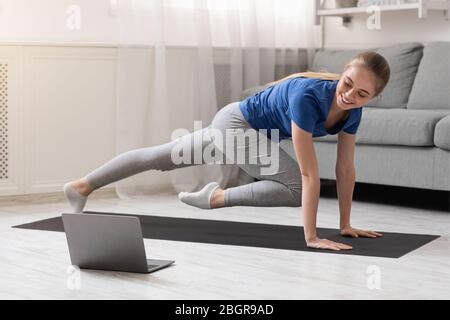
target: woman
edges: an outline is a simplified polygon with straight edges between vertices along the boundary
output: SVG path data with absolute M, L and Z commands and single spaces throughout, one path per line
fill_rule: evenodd
M 213 142 L 223 154 L 227 154 L 226 144 L 213 139 L 212 130 L 229 131 L 236 135 L 249 132 L 269 132 L 263 135 L 258 134 L 258 140 L 247 139 L 240 147 L 248 150 L 265 138 L 270 145 L 270 151 L 252 158 L 246 153 L 245 163 L 238 164 L 246 173 L 255 178 L 255 182 L 224 190 L 215 182 L 208 183 L 201 191 L 191 193 L 181 192 L 178 196 L 183 203 L 206 209 L 234 206 L 299 206 L 303 207 L 305 240 L 308 247 L 334 250 L 351 249 L 351 246 L 317 237 L 316 220 L 320 188 L 320 182 L 315 151 L 312 137 L 338 133 L 336 175 L 340 214 L 340 225 L 341 235 L 355 237 L 380 237 L 380 233 L 356 229 L 350 225 L 350 213 L 355 177 L 354 160 L 355 134 L 360 123 L 363 105 L 381 93 L 389 81 L 390 69 L 386 59 L 375 52 L 368 51 L 359 54 L 346 65 L 343 74 L 319 73 L 308 72 L 295 74 L 270 84 L 268 88 L 240 102 L 231 103 L 218 112 L 209 127 L 162 145 L 132 150 L 119 155 L 79 180 L 65 184 L 64 191 L 74 212 L 82 212 L 89 194 L 99 188 L 113 182 L 150 169 L 165 171 L 195 165 L 191 162 L 179 163 L 173 161 L 173 149 L 195 148 L 192 139 L 195 135 L 202 135 L 202 148 Z M 292 137 L 296 158 L 292 158 L 272 141 L 272 136 L 276 131 L 281 139 Z M 276 153 L 277 166 L 275 172 L 263 172 L 267 158 Z

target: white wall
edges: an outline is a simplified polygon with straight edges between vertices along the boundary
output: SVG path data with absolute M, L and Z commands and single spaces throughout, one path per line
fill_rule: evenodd
M 131 14 L 130 4 L 137 0 L 0 0 L 0 42 L 16 44 L 61 44 L 114 45 L 124 44 L 143 45 L 148 44 L 151 24 L 146 17 L 142 17 L 139 13 Z M 143 32 L 134 32 L 139 29 Z M 142 2 L 146 0 L 138 0 Z
M 434 41 L 450 41 L 450 20 L 445 19 L 442 11 L 429 11 L 427 19 L 419 19 L 416 11 L 397 11 L 393 12 L 381 12 L 381 30 L 371 30 L 367 28 L 366 23 L 369 14 L 363 14 L 355 15 L 352 22 L 347 27 L 342 24 L 342 19 L 338 17 L 329 17 L 323 18 L 324 33 L 323 46 L 326 48 L 367 48 L 394 44 L 402 42 L 408 42 L 417 41 L 422 43 L 426 43 Z M 334 1 L 330 0 L 326 0 L 325 5 L 330 8 L 334 8 Z
M 117 43 L 119 38 L 119 26 L 117 18 L 111 9 L 110 0 L 0 0 L 0 42 L 19 42 L 62 43 L 74 42 L 93 43 Z M 78 16 L 75 11 L 73 5 L 77 6 L 81 9 L 79 29 L 74 27 L 76 22 L 71 18 Z

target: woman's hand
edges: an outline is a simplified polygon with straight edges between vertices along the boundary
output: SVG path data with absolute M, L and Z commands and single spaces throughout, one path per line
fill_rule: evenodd
M 348 227 L 341 228 L 340 234 L 343 236 L 349 236 L 355 238 L 362 236 L 361 237 L 377 238 L 382 236 L 382 234 L 374 231 L 370 231 L 358 229 L 354 228 L 350 226 L 346 226 Z
M 307 247 L 319 249 L 338 250 L 348 250 L 352 249 L 352 247 L 348 245 L 341 243 L 336 242 L 326 239 L 320 239 L 316 237 L 310 240 L 307 240 Z

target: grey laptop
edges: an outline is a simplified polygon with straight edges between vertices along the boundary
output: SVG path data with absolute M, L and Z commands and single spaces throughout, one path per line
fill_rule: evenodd
M 163 260 L 147 259 L 144 244 L 140 222 L 138 217 L 128 216 L 93 214 L 67 213 L 63 213 L 62 218 L 66 235 L 72 264 L 85 269 L 94 269 L 143 273 L 149 273 L 166 267 L 175 262 L 171 260 Z

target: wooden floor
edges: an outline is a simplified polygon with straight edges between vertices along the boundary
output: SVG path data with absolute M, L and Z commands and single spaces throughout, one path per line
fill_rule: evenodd
M 217 245 L 145 239 L 147 254 L 150 258 L 177 260 L 174 266 L 149 274 L 134 274 L 115 272 L 91 271 L 72 272 L 64 233 L 18 229 L 12 229 L 11 226 L 56 216 L 68 209 L 62 194 L 0 198 L 0 298 L 5 299 L 259 299 L 450 299 L 450 213 L 432 199 L 427 200 L 431 193 L 420 190 L 408 197 L 414 201 L 392 201 L 392 191 L 384 189 L 384 193 L 371 188 L 353 201 L 352 224 L 356 227 L 367 228 L 381 231 L 438 234 L 442 237 L 398 259 L 381 258 L 247 247 Z M 176 195 L 163 194 L 124 200 L 119 200 L 111 190 L 98 190 L 89 199 L 86 210 L 104 211 L 221 220 L 301 225 L 300 208 L 263 208 L 241 207 L 227 208 L 210 211 L 196 209 L 179 202 Z M 332 197 L 321 197 L 319 207 L 318 226 L 336 228 L 338 224 L 338 202 Z M 373 277 L 379 272 L 379 288 Z

